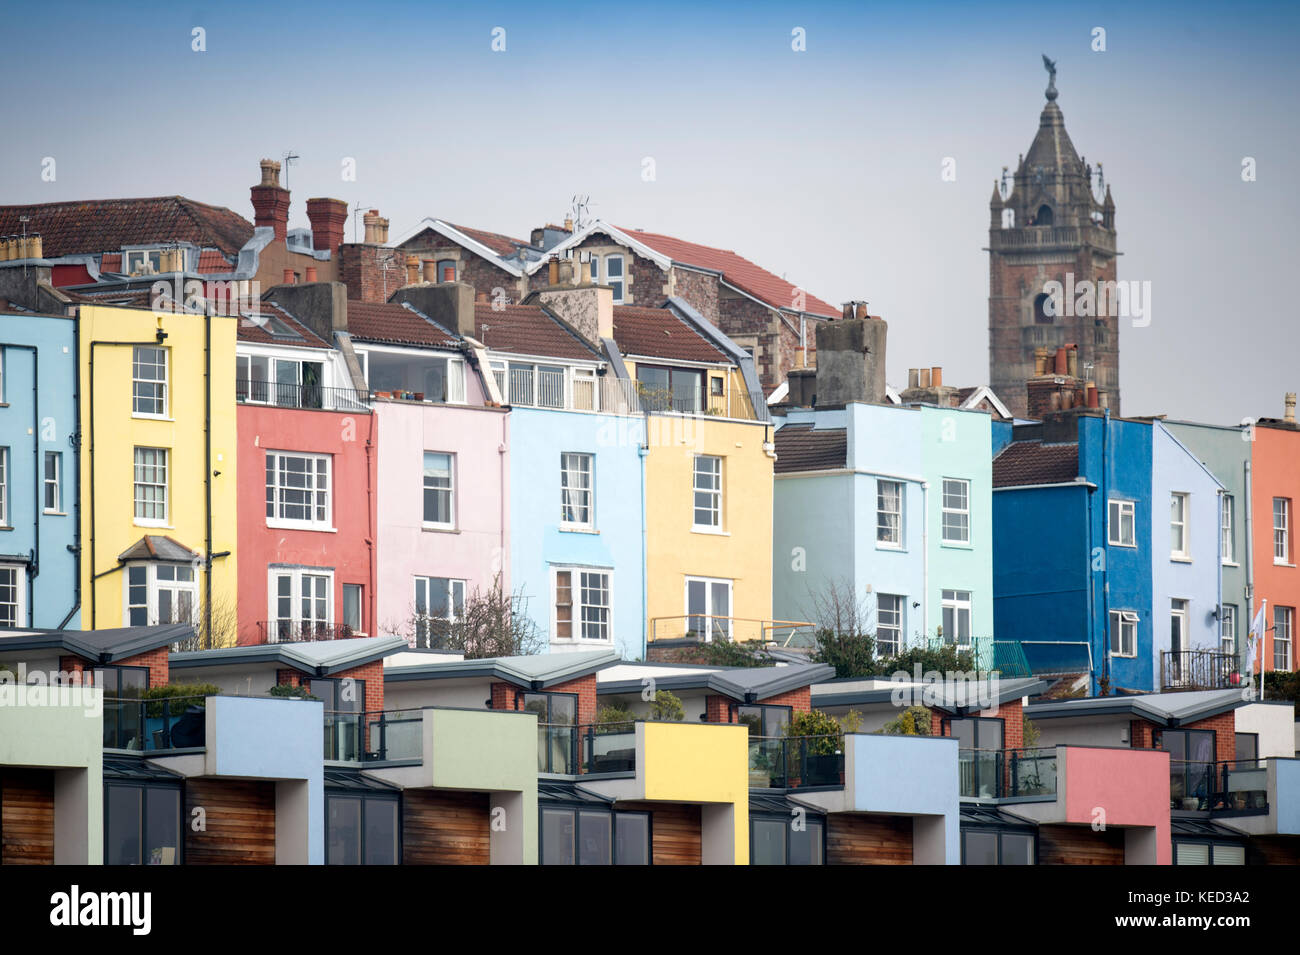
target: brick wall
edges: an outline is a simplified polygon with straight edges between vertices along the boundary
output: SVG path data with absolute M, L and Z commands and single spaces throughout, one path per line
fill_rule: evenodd
M 348 243 L 339 247 L 339 281 L 346 283 L 348 298 L 368 302 L 383 303 L 398 289 L 406 284 L 405 257 L 403 253 L 383 246 Z
M 169 647 L 165 646 L 160 648 L 131 656 L 115 662 L 109 666 L 147 667 L 149 671 L 148 686 L 153 687 L 169 685 Z M 74 655 L 65 655 L 60 658 L 59 667 L 61 671 L 84 674 L 82 679 L 88 683 L 91 679 L 89 674 L 97 664 Z
M 577 679 L 552 686 L 541 692 L 554 693 L 570 693 L 578 695 L 578 707 L 577 720 L 580 725 L 595 723 L 597 707 L 596 678 L 594 673 Z M 498 682 L 491 685 L 492 710 L 523 710 L 523 695 L 529 691 L 524 688 L 502 682 Z
M 968 714 L 969 717 L 1000 719 L 1004 720 L 1003 749 L 1024 749 L 1023 720 L 1022 700 L 1016 699 L 999 705 L 996 710 L 990 709 Z M 951 713 L 936 708 L 931 710 L 931 734 L 948 737 L 952 736 L 950 720 L 960 718 Z
M 782 694 L 759 700 L 759 704 L 766 705 L 774 705 L 791 706 L 794 713 L 811 712 L 811 693 L 810 686 L 805 686 Z
M 426 232 L 399 247 L 400 259 L 404 267 L 406 256 L 413 255 L 421 260 L 421 276 L 419 280 L 423 281 L 423 260 L 435 260 L 452 259 L 456 261 L 457 280 L 472 285 L 476 292 L 487 293 L 490 301 L 494 301 L 493 289 L 503 288 L 506 304 L 516 304 L 521 301 L 527 286 L 523 279 L 515 277 L 491 262 L 437 233 Z M 436 278 L 441 283 L 443 277 L 440 271 Z M 546 270 L 542 269 L 540 273 L 544 279 Z
M 1232 710 L 1228 712 L 1194 722 L 1179 726 L 1178 729 L 1193 730 L 1207 730 L 1215 732 L 1215 760 L 1221 762 L 1230 762 L 1236 759 L 1235 735 L 1236 731 L 1235 714 Z M 1130 724 L 1130 747 L 1135 748 L 1155 748 L 1155 733 L 1161 728 L 1145 720 L 1132 720 Z
M 365 681 L 365 713 L 380 713 L 384 708 L 384 685 L 382 660 L 335 673 L 329 678 L 334 680 L 352 679 Z M 277 669 L 276 678 L 277 685 L 294 686 L 305 686 L 312 680 L 312 675 L 290 668 Z

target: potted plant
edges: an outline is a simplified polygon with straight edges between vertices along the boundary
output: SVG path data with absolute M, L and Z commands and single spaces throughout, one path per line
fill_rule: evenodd
M 792 787 L 799 785 L 817 786 L 843 784 L 843 749 L 842 728 L 834 717 L 819 710 L 797 713 L 785 727 L 788 785 Z

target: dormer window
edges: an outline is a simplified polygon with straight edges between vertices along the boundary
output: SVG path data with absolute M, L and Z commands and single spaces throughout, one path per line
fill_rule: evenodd
M 591 270 L 591 279 L 594 284 L 601 284 L 610 286 L 613 291 L 613 303 L 617 305 L 625 302 L 625 285 L 624 256 L 620 254 L 610 254 L 603 257 L 593 254 L 590 258 Z

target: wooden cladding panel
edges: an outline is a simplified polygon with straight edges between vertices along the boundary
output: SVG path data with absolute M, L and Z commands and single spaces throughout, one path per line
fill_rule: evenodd
M 694 805 L 675 805 L 652 802 L 620 802 L 615 805 L 615 810 L 646 811 L 651 812 L 652 850 L 652 860 L 654 865 L 702 865 L 702 822 L 701 807 Z
M 1039 827 L 1038 834 L 1039 865 L 1123 865 L 1125 854 L 1125 837 L 1123 828 L 1111 828 L 1104 831 L 1095 831 L 1089 826 L 1044 825 Z
M 54 773 L 48 770 L 5 770 L 0 773 L 0 865 L 53 865 L 55 820 L 54 807 Z
M 888 865 L 910 865 L 913 861 L 913 826 L 911 817 L 861 814 L 834 813 L 827 816 L 827 864 Z
M 275 784 L 271 782 L 208 779 L 188 780 L 185 785 L 185 812 L 181 821 L 185 831 L 185 862 L 190 865 L 235 864 L 258 864 L 273 865 L 275 861 Z M 194 809 L 200 807 L 206 812 L 206 832 L 193 831 Z
M 1247 860 L 1248 864 L 1281 865 L 1300 865 L 1300 836 L 1257 836 L 1250 839 L 1247 844 Z
M 403 793 L 402 846 L 404 864 L 429 865 L 487 865 L 490 860 L 490 799 L 486 793 L 439 790 L 408 790 Z

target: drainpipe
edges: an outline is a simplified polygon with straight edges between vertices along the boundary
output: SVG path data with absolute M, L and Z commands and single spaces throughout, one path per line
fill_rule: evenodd
M 371 624 L 365 629 L 373 635 L 379 635 L 379 625 L 376 618 L 377 598 L 377 577 L 374 517 L 374 513 L 377 506 L 373 496 L 372 473 L 372 458 L 374 451 L 375 410 L 372 403 L 370 408 L 368 432 L 365 450 L 366 456 L 366 492 L 368 535 L 366 541 L 368 552 L 368 575 L 369 609 L 367 617 Z
M 33 508 L 33 548 L 26 574 L 27 600 L 27 627 L 34 627 L 34 579 L 39 573 L 40 547 L 40 519 L 43 511 L 42 490 L 42 475 L 40 449 L 39 389 L 39 348 L 33 345 L 0 342 L 0 350 L 17 349 L 31 352 L 33 380 L 32 411 L 33 417 L 32 438 L 34 495 L 32 500 Z
M 81 579 L 82 567 L 80 542 L 81 536 L 81 481 L 80 460 L 81 432 L 79 363 L 80 359 L 80 320 L 79 316 L 73 320 L 74 345 L 73 350 L 73 383 L 74 430 L 69 442 L 74 452 L 77 493 L 73 495 L 74 511 L 74 522 L 73 526 L 74 542 L 68 549 L 74 554 L 74 604 L 57 628 L 63 630 L 81 607 Z
M 1109 627 L 1109 533 L 1105 533 L 1104 538 L 1102 577 L 1103 581 L 1102 649 L 1102 671 L 1108 694 L 1111 688 L 1111 658 L 1110 654 L 1111 638 Z M 1101 495 L 1102 505 L 1106 508 L 1105 521 L 1109 521 L 1108 498 L 1109 474 L 1109 409 L 1105 409 L 1103 420 L 1102 467 Z M 1137 532 L 1136 507 L 1135 507 L 1134 524 L 1134 538 L 1136 544 Z M 1091 514 L 1088 523 L 1091 525 Z
M 923 498 L 922 544 L 923 564 L 922 601 L 922 632 L 926 639 L 927 647 L 929 634 L 928 625 L 928 615 L 930 595 L 929 590 L 929 570 L 930 554 L 928 542 L 928 525 L 929 521 L 928 500 L 929 481 L 920 481 Z
M 647 467 L 649 414 L 644 417 L 644 425 L 647 429 L 637 450 L 640 462 L 640 499 L 642 554 L 641 568 L 642 602 L 641 624 L 642 630 L 641 651 L 641 660 L 648 659 L 648 591 L 647 498 L 646 473 Z
M 95 470 L 94 452 L 95 448 L 95 422 L 94 413 L 95 391 L 94 383 L 95 377 L 94 352 L 96 347 L 118 347 L 144 345 L 161 345 L 168 335 L 159 327 L 153 339 L 126 341 L 92 340 L 89 344 L 88 375 L 89 379 L 88 412 L 89 448 L 88 456 L 90 513 L 89 518 L 90 568 L 91 575 L 90 598 L 90 626 L 82 629 L 97 629 L 97 612 L 96 589 L 94 585 L 96 562 L 96 523 Z
M 204 481 L 205 503 L 204 588 L 204 620 L 207 648 L 212 650 L 213 642 L 212 620 L 213 616 L 212 571 L 212 471 L 211 452 L 212 448 L 211 425 L 211 338 L 212 306 L 210 300 L 204 311 L 204 431 L 205 445 L 204 452 L 205 468 Z
M 1226 488 L 1221 488 L 1217 490 L 1216 499 L 1218 503 L 1219 525 L 1219 532 L 1218 537 L 1220 546 L 1219 555 L 1216 561 L 1216 570 L 1217 598 L 1215 616 L 1215 620 L 1218 625 L 1218 631 L 1216 644 L 1221 650 L 1223 597 L 1223 564 L 1222 560 L 1223 530 L 1221 517 Z M 1235 633 L 1234 635 L 1234 654 L 1235 652 Z
M 1254 619 L 1254 596 L 1253 526 L 1252 463 L 1249 455 L 1244 465 L 1245 496 L 1246 574 L 1245 598 L 1246 602 L 1246 626 L 1250 628 Z M 1261 691 L 1263 686 L 1263 643 L 1262 638 L 1260 643 Z M 1240 642 L 1235 649 L 1238 653 L 1240 668 Z M 1249 680 L 1253 681 L 1253 672 L 1246 675 Z

